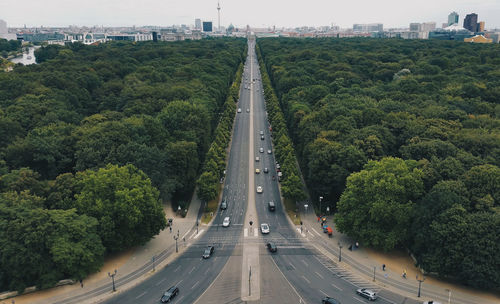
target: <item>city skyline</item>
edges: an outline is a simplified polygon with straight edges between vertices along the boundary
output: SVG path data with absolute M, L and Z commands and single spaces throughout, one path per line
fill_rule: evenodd
M 436 22 L 438 27 L 447 22 L 449 13 L 456 11 L 459 15 L 459 24 L 463 25 L 465 14 L 478 13 L 478 20 L 485 21 L 487 29 L 500 28 L 500 2 L 493 0 L 476 1 L 472 0 L 443 0 L 438 3 L 428 0 L 418 1 L 403 1 L 391 0 L 332 3 L 322 0 L 311 0 L 306 2 L 277 0 L 273 1 L 256 0 L 250 3 L 239 0 L 220 1 L 221 26 L 232 24 L 239 27 L 249 25 L 253 27 L 290 27 L 336 25 L 346 29 L 357 23 L 383 23 L 385 28 L 396 28 L 405 27 L 414 22 Z M 15 0 L 4 0 L 0 5 L 0 19 L 7 21 L 9 27 L 21 27 L 25 24 L 29 27 L 64 27 L 69 25 L 88 26 L 100 25 L 107 26 L 166 26 L 174 24 L 182 24 L 193 25 L 196 18 L 217 23 L 217 1 L 195 0 L 187 2 L 179 0 L 164 2 L 156 0 L 144 0 L 139 3 L 132 0 L 109 0 L 105 2 L 89 0 L 83 4 L 75 1 L 51 0 L 42 2 L 33 0 L 24 0 L 22 14 Z

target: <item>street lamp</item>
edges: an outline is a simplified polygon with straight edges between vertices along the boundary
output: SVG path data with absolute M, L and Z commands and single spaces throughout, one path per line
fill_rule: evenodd
M 419 283 L 419 285 L 417 297 L 420 297 L 421 293 L 421 283 L 426 279 L 424 275 L 422 278 L 423 279 L 419 279 L 418 273 L 416 276 L 416 279 Z
M 307 215 L 308 204 L 304 204 L 305 212 Z
M 339 257 L 339 262 L 341 262 L 342 255 L 341 257 L 341 251 L 343 247 L 340 242 L 338 242 L 339 250 L 340 250 Z
M 319 211 L 321 217 L 322 214 L 322 211 L 321 204 L 323 197 L 324 196 L 320 196 L 319 199 L 320 207 Z
M 152 260 L 153 272 L 155 271 L 155 257 L 153 254 Z
M 112 278 L 112 284 L 113 292 L 115 292 L 116 291 L 114 278 L 117 273 L 117 271 L 115 268 L 114 273 L 110 274 L 112 273 L 108 272 L 108 276 Z
M 173 237 L 176 243 L 176 253 L 178 253 L 178 244 L 177 239 L 178 241 L 178 237 L 179 236 L 175 235 Z
M 373 280 L 375 283 L 375 276 L 376 270 L 376 266 L 374 266 L 373 269 L 374 269 L 373 272 Z

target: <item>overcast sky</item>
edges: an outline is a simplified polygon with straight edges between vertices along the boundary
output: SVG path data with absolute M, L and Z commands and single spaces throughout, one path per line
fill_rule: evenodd
M 226 26 L 232 23 L 237 26 L 244 26 L 248 24 L 255 27 L 270 26 L 284 27 L 338 25 L 344 28 L 351 27 L 353 23 L 384 23 L 384 28 L 395 27 L 408 27 L 410 22 L 418 22 L 435 21 L 439 28 L 443 22 L 447 22 L 447 15 L 454 10 L 459 14 L 459 20 L 461 25 L 466 14 L 474 12 L 478 14 L 480 21 L 485 21 L 487 29 L 500 28 L 500 0 L 345 0 L 255 0 L 251 1 L 235 0 L 221 0 L 221 25 Z M 217 26 L 217 0 L 86 0 L 82 1 L 70 0 L 0 0 L 0 18 L 6 21 L 9 27 L 32 26 L 66 26 L 70 25 L 139 26 L 147 25 L 164 26 L 175 24 L 194 24 L 194 18 L 211 21 Z

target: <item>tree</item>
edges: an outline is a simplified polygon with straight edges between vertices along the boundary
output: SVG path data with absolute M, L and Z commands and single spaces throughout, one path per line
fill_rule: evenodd
M 423 189 L 422 174 L 421 170 L 417 169 L 415 161 L 406 161 L 396 158 L 388 157 L 378 161 L 369 161 L 362 171 L 350 175 L 347 179 L 347 186 L 337 205 L 338 211 L 335 218 L 339 231 L 344 232 L 368 246 L 389 250 L 407 241 L 410 222 L 410 212 L 416 200 L 422 195 Z
M 109 165 L 96 171 L 88 170 L 77 173 L 75 179 L 75 208 L 81 214 L 85 214 L 96 218 L 99 223 L 99 233 L 107 252 L 114 252 L 122 250 L 138 245 L 142 245 L 166 227 L 165 215 L 159 200 L 159 193 L 151 184 L 150 179 L 133 165 L 128 165 L 121 167 L 114 165 Z

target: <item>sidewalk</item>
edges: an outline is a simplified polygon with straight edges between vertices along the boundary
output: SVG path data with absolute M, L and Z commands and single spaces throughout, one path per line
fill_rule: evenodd
M 95 303 L 111 295 L 111 279 L 108 275 L 116 270 L 115 281 L 117 293 L 144 280 L 152 274 L 153 268 L 153 257 L 155 257 L 154 266 L 156 270 L 165 266 L 179 255 L 175 253 L 175 241 L 174 236 L 179 236 L 178 240 L 179 254 L 189 245 L 189 241 L 196 233 L 196 223 L 201 205 L 201 201 L 197 198 L 196 191 L 192 198 L 190 206 L 185 218 L 176 215 L 172 209 L 170 203 L 163 204 L 166 218 L 173 218 L 172 232 L 168 226 L 146 244 L 116 255 L 108 257 L 100 271 L 91 275 L 82 281 L 83 285 L 79 283 L 56 287 L 46 290 L 39 291 L 3 300 L 0 300 L 0 304 L 27 304 L 38 303 L 42 304 L 57 303 Z M 103 287 L 110 291 L 103 292 Z
M 409 255 L 404 252 L 394 252 L 386 253 L 363 247 L 360 243 L 358 248 L 355 247 L 356 241 L 337 231 L 333 221 L 333 216 L 326 216 L 327 220 L 326 224 L 334 229 L 333 236 L 329 237 L 321 228 L 321 224 L 312 210 L 311 205 L 306 212 L 301 203 L 301 218 L 303 223 L 302 236 L 314 241 L 320 251 L 330 257 L 335 263 L 349 271 L 357 274 L 372 283 L 380 287 L 419 301 L 435 300 L 444 303 L 448 302 L 449 291 L 451 291 L 451 303 L 500 303 L 500 295 L 476 290 L 460 285 L 446 282 L 427 276 L 421 287 L 421 297 L 417 298 L 418 284 L 415 276 L 423 277 L 419 269 L 414 266 L 414 262 Z M 338 263 L 339 249 L 339 242 L 342 247 L 342 262 Z M 407 272 L 406 279 L 402 277 L 403 271 Z M 374 266 L 375 270 L 376 281 L 373 282 Z M 385 272 L 381 269 L 385 263 Z M 352 245 L 352 250 L 347 249 Z

